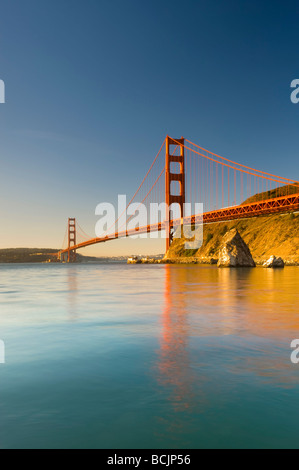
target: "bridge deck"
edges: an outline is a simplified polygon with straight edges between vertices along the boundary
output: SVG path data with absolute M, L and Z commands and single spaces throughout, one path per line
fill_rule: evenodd
M 188 225 L 196 223 L 203 223 L 203 224 L 243 218 L 247 218 L 286 212 L 291 212 L 299 210 L 299 193 L 275 198 L 251 203 L 243 205 L 229 207 L 203 213 L 204 214 L 190 216 L 184 218 L 184 224 Z M 164 230 L 167 226 L 167 222 L 161 222 L 161 223 L 144 226 L 134 229 L 117 232 L 113 235 L 100 238 L 93 238 L 84 242 L 73 246 L 69 249 L 62 250 L 56 255 L 59 255 L 92 245 L 130 236 L 145 233 L 155 232 Z M 175 227 L 181 225 L 181 219 L 177 219 L 170 221 L 170 227 Z

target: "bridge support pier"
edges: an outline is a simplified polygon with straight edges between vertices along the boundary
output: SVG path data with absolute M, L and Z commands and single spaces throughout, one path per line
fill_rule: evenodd
M 166 252 L 167 252 L 173 239 L 173 229 L 170 225 L 170 221 L 172 220 L 171 213 L 171 204 L 176 203 L 180 206 L 181 218 L 185 217 L 184 216 L 185 192 L 185 163 L 184 142 L 184 138 L 178 139 L 173 139 L 168 136 L 166 138 L 166 155 L 165 178 L 165 200 L 167 209 L 166 218 Z M 179 193 L 175 195 L 171 183 L 177 181 L 179 184 Z M 171 154 L 171 146 L 178 147 L 179 149 L 178 155 Z M 179 165 L 179 172 L 174 172 L 172 166 L 173 162 Z

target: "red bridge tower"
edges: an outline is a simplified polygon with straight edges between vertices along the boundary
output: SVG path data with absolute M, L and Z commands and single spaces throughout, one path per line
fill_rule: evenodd
M 71 247 L 76 245 L 76 219 L 74 218 L 69 218 L 68 221 L 68 257 L 67 262 L 69 263 L 76 262 L 76 250 L 71 250 Z
M 166 155 L 165 178 L 166 176 L 165 185 L 165 201 L 167 205 L 166 224 L 167 224 L 166 252 L 168 251 L 173 238 L 173 230 L 170 224 L 170 220 L 172 220 L 171 212 L 170 208 L 171 204 L 175 203 L 179 204 L 181 212 L 182 219 L 184 215 L 185 193 L 185 165 L 184 142 L 184 138 L 178 139 L 173 139 L 168 136 L 166 138 Z M 179 189 L 178 194 L 174 194 L 171 183 L 175 181 L 179 182 Z M 170 146 L 174 146 L 179 149 L 179 155 L 174 155 L 170 153 Z M 179 172 L 174 173 L 171 163 L 175 163 L 179 164 Z

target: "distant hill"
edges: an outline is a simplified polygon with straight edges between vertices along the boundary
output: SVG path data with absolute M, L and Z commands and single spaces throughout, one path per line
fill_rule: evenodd
M 286 195 L 290 195 L 294 194 L 299 193 L 299 186 L 293 185 L 287 185 L 277 188 L 264 192 L 258 193 L 255 195 L 245 200 L 241 205 L 249 204 L 252 203 L 268 199 L 271 199 L 279 197 Z
M 50 261 L 56 261 L 55 257 L 50 255 L 58 252 L 58 249 L 24 248 L 11 248 L 9 249 L 0 249 L 0 263 L 38 263 Z M 94 257 L 84 256 L 80 254 L 77 254 L 78 261 L 98 261 L 101 259 Z
M 56 249 L 40 248 L 11 248 L 9 249 L 0 249 L 0 263 L 44 263 L 49 261 L 53 262 L 57 262 L 56 257 L 51 255 L 60 251 Z M 77 252 L 77 262 L 82 263 L 86 262 L 103 263 L 113 263 L 126 262 L 128 257 L 129 256 L 101 257 L 97 257 L 85 256 Z M 153 257 L 157 259 L 162 259 L 164 255 L 157 255 Z

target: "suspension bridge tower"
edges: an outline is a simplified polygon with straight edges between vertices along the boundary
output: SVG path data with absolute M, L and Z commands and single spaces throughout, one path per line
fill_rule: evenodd
M 174 203 L 178 204 L 180 208 L 182 221 L 184 216 L 185 192 L 185 167 L 184 138 L 178 139 L 173 139 L 168 136 L 166 138 L 166 154 L 165 177 L 165 201 L 167 209 L 166 218 L 166 252 L 167 252 L 173 239 L 173 229 L 170 223 L 172 219 L 171 210 L 171 205 Z M 175 191 L 175 185 L 171 184 L 174 182 L 178 182 L 179 191 Z M 179 171 L 174 172 L 173 164 L 177 165 Z M 171 146 L 175 148 L 175 155 L 171 153 Z
M 76 262 L 76 250 L 72 250 L 71 247 L 76 245 L 76 219 L 74 218 L 69 218 L 68 221 L 68 252 L 67 262 L 70 263 Z

